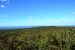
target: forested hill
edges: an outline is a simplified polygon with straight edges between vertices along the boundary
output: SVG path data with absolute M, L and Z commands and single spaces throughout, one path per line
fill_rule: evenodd
M 53 49 L 60 50 L 70 50 L 75 49 L 74 46 L 75 48 L 75 27 L 65 27 L 61 26 L 63 27 L 55 26 L 43 26 L 41 27 L 36 27 L 28 28 L 16 29 L 4 30 L 0 30 L 0 50 L 55 50 Z

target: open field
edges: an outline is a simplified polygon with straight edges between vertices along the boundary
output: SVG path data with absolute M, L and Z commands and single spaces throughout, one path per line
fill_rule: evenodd
M 44 27 L 38 27 L 23 29 L 19 29 L 5 30 L 0 30 L 0 50 L 75 50 L 75 28 L 73 27 L 61 27 L 51 26 L 48 26 Z

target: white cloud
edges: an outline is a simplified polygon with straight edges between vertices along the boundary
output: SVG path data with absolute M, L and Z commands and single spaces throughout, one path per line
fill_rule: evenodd
M 3 2 L 8 1 L 6 0 L 0 0 Z
M 6 18 L 7 17 L 9 16 L 2 16 Z
M 33 19 L 32 16 L 29 16 L 28 19 L 30 21 L 34 20 Z
M 5 5 L 0 5 L 0 7 L 5 8 Z
M 75 14 L 75 12 L 71 12 L 74 14 Z
M 0 7 L 5 8 L 5 4 L 6 5 L 11 1 L 9 0 L 0 0 L 1 4 Z
M 7 18 L 9 16 L 5 15 L 0 15 L 1 18 Z
M 51 18 L 47 17 L 44 19 L 47 21 L 51 20 Z

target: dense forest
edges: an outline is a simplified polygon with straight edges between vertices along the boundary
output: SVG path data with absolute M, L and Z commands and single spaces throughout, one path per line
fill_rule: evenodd
M 0 50 L 75 50 L 75 27 L 65 27 L 51 26 L 47 26 L 43 27 L 36 27 L 30 28 L 20 29 L 16 29 L 4 30 L 0 30 Z

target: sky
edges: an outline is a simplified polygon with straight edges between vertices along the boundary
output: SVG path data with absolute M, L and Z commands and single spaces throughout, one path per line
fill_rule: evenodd
M 0 0 L 0 26 L 74 26 L 75 24 L 75 0 Z

